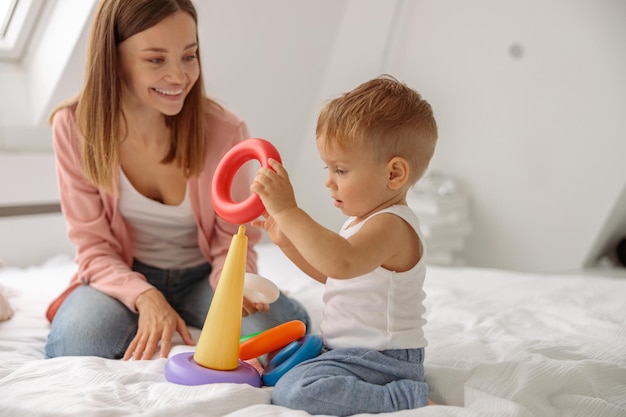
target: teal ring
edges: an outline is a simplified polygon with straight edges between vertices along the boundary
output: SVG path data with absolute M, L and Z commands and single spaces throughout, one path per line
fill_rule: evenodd
M 265 386 L 274 386 L 285 373 L 297 365 L 305 361 L 313 358 L 317 356 L 321 353 L 323 345 L 320 337 L 313 335 L 306 335 L 291 343 L 282 349 L 268 364 L 265 368 L 262 375 L 262 381 Z

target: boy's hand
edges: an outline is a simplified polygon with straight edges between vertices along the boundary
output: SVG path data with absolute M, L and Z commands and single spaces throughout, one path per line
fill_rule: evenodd
M 267 211 L 271 216 L 275 216 L 282 211 L 297 207 L 294 191 L 289 179 L 287 172 L 279 162 L 270 158 L 268 162 L 271 168 L 262 167 L 258 170 L 253 182 L 250 187 L 251 191 L 259 195 Z
M 262 215 L 265 217 L 265 220 L 260 219 L 252 220 L 251 225 L 255 227 L 259 227 L 263 228 L 266 232 L 271 241 L 275 244 L 280 247 L 285 247 L 291 244 L 284 234 L 282 232 L 272 217 L 266 212 Z

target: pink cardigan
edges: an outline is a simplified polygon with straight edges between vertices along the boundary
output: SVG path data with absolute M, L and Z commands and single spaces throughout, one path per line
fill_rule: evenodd
M 86 182 L 81 166 L 81 147 L 82 137 L 77 128 L 74 108 L 64 108 L 55 114 L 52 125 L 56 165 L 62 210 L 67 223 L 69 239 L 76 245 L 76 260 L 79 269 L 69 285 L 79 282 L 86 283 L 120 301 L 136 313 L 135 301 L 138 295 L 152 287 L 141 274 L 131 271 L 133 257 L 131 238 L 128 228 L 118 209 L 118 198 Z M 224 154 L 234 145 L 249 136 L 246 123 L 227 110 L 211 105 L 206 114 L 206 132 L 207 149 L 204 170 L 199 176 L 188 180 L 188 190 L 198 229 L 198 244 L 204 256 L 213 268 L 209 278 L 214 289 L 217 284 L 233 235 L 237 233 L 239 225 L 231 224 L 217 217 L 213 207 L 210 192 L 214 170 Z M 249 225 L 245 230 L 248 237 L 247 272 L 257 272 L 257 255 L 253 247 L 260 239 L 261 231 Z M 251 194 L 244 175 L 237 175 L 232 187 L 232 197 L 234 201 L 241 201 Z M 119 180 L 114 178 L 114 187 Z

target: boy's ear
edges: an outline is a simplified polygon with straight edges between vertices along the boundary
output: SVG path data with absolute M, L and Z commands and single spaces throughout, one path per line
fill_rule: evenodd
M 387 162 L 388 181 L 388 186 L 393 190 L 401 188 L 408 180 L 409 176 L 409 165 L 406 159 L 399 157 L 394 157 Z

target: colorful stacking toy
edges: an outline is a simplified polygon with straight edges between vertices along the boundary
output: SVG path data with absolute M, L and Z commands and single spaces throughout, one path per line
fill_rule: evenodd
M 182 353 L 172 356 L 166 363 L 164 373 L 169 382 L 185 385 L 198 385 L 214 383 L 245 383 L 255 387 L 274 385 L 282 375 L 298 363 L 319 355 L 322 349 L 322 343 L 318 336 L 306 335 L 306 325 L 297 319 L 241 339 L 241 315 L 244 294 L 254 302 L 272 303 L 278 298 L 279 292 L 271 282 L 261 277 L 245 273 L 248 242 L 244 225 L 239 225 L 238 233 L 233 236 L 221 275 L 195 351 Z M 230 190 L 234 177 L 243 164 L 252 159 L 258 159 L 262 166 L 268 166 L 269 157 L 280 161 L 280 156 L 271 143 L 263 139 L 253 138 L 240 143 L 226 153 L 216 168 L 211 191 L 215 209 L 219 216 L 232 223 L 246 223 L 262 215 L 265 210 L 258 195 L 254 194 L 244 201 L 235 204 L 230 197 Z M 256 369 L 245 361 L 278 351 L 260 376 Z M 244 290 L 246 280 L 248 284 Z

